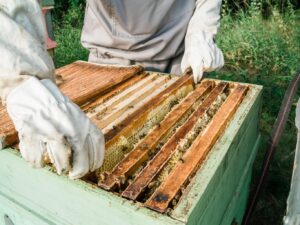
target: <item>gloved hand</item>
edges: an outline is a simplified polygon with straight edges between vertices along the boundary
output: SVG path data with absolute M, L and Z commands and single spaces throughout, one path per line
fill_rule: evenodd
M 8 113 L 13 121 L 19 134 L 20 143 L 19 145 L 21 153 L 25 160 L 35 167 L 42 167 L 47 156 L 56 168 L 58 174 L 64 173 L 69 171 L 69 177 L 73 179 L 80 178 L 90 171 L 93 171 L 102 165 L 104 156 L 104 137 L 102 133 L 85 115 L 78 106 L 73 103 L 65 96 L 60 91 L 57 87 L 51 80 L 47 79 L 40 81 L 34 77 L 30 77 L 25 81 L 10 92 L 7 97 L 6 101 Z
M 201 79 L 203 75 L 203 72 L 210 72 L 217 69 L 221 68 L 224 64 L 224 59 L 223 55 L 221 51 L 214 42 L 214 38 L 217 32 L 219 25 L 220 15 L 220 11 L 222 0 L 196 0 L 196 8 L 188 26 L 187 33 L 185 39 L 185 50 L 181 65 L 182 72 L 184 73 L 188 67 L 192 68 L 195 83 L 198 83 Z
M 104 153 L 104 137 L 100 130 L 92 124 L 82 111 L 67 98 L 63 95 L 51 80 L 54 80 L 54 65 L 51 58 L 48 54 L 46 48 L 46 30 L 43 22 L 41 10 L 37 0 L 0 0 L 0 54 L 1 58 L 0 63 L 0 96 L 3 104 L 6 102 L 8 112 L 14 123 L 16 128 L 19 133 L 20 145 L 19 145 L 22 156 L 31 164 L 35 167 L 41 167 L 50 159 L 59 174 L 69 171 L 69 176 L 74 179 L 84 176 L 87 172 L 92 171 L 100 167 L 103 161 Z
M 200 31 L 200 32 L 192 34 L 188 34 L 185 39 L 185 50 L 184 55 L 182 59 L 181 66 L 182 72 L 185 72 L 187 68 L 191 67 L 193 72 L 194 82 L 197 83 L 201 80 L 204 72 L 210 72 L 221 68 L 224 64 L 224 58 L 222 53 L 220 49 L 214 43 L 212 34 L 206 33 Z

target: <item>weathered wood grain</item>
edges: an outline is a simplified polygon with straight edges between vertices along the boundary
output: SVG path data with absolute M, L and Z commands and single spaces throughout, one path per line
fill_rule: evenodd
M 97 97 L 86 103 L 82 106 L 81 107 L 84 112 L 89 113 L 89 112 L 94 110 L 95 108 L 103 103 L 108 100 L 115 96 L 136 83 L 137 83 L 143 79 L 148 76 L 148 73 L 142 73 L 138 76 L 136 76 L 130 79 L 129 79 L 115 88 L 110 88 L 113 90 L 107 90 L 109 91 L 105 94 L 104 94 L 97 98 Z
M 139 167 L 142 163 L 148 159 L 150 153 L 157 145 L 161 139 L 165 137 L 165 136 L 183 116 L 192 108 L 193 104 L 201 98 L 211 90 L 212 82 L 203 82 L 196 90 L 189 95 L 167 115 L 165 119 L 157 126 L 136 146 L 114 169 L 111 174 L 106 174 L 105 180 L 99 182 L 99 186 L 107 190 L 113 189 L 119 183 L 118 180 L 119 177 L 126 177 L 134 173 Z
M 153 77 L 148 77 L 151 79 L 147 79 L 146 83 L 133 90 L 117 99 L 113 101 L 111 105 L 106 106 L 106 103 L 104 103 L 95 116 L 92 117 L 92 119 L 97 126 L 103 129 L 113 122 L 119 118 L 128 110 L 132 108 L 135 108 L 137 104 L 161 87 L 168 81 L 168 77 L 164 76 L 155 76 Z
M 203 102 L 189 118 L 176 132 L 167 142 L 154 157 L 142 171 L 141 173 L 136 176 L 134 180 L 125 190 L 122 194 L 122 196 L 129 199 L 136 200 L 141 193 L 150 183 L 162 169 L 166 164 L 172 157 L 180 140 L 184 138 L 192 129 L 195 125 L 198 119 L 202 117 L 209 109 L 211 105 L 224 90 L 228 85 L 227 83 L 219 83 L 213 90 L 205 99 Z
M 11 120 L 8 115 L 5 107 L 0 107 L 0 148 L 1 149 L 2 147 L 14 145 L 12 144 L 16 143 L 17 137 L 17 133 Z
M 72 75 L 72 79 L 70 79 L 66 82 L 64 82 L 59 86 L 61 91 L 67 96 L 75 103 L 79 105 L 83 104 L 90 99 L 98 95 L 104 91 L 128 79 L 129 78 L 142 72 L 143 68 L 139 66 L 125 67 L 106 67 L 86 64 L 87 70 L 78 72 L 78 74 Z
M 58 79 L 61 84 L 59 86 L 60 90 L 72 100 L 76 104 L 80 105 L 99 95 L 112 87 L 117 85 L 142 72 L 143 68 L 139 66 L 125 67 L 120 67 L 104 66 L 98 65 L 82 62 L 76 62 L 57 70 L 56 73 L 60 75 Z M 4 106 L 0 106 L 0 146 L 10 146 L 18 141 L 16 132 L 13 124 L 8 115 Z
M 133 107 L 128 109 L 119 117 L 102 130 L 104 134 L 106 142 L 106 148 L 105 159 L 102 167 L 97 172 L 98 177 L 103 171 L 112 171 L 115 166 L 121 161 L 128 152 L 132 150 L 133 146 L 164 118 L 167 113 L 172 109 L 176 102 L 182 99 L 193 90 L 193 84 L 191 79 L 186 80 L 182 83 L 175 85 L 178 80 L 178 76 L 168 80 L 165 84 L 153 91 L 150 95 L 143 99 Z M 111 132 L 115 132 L 115 136 L 110 139 L 106 138 Z M 129 124 L 125 128 L 118 131 L 118 128 L 127 123 Z M 167 89 L 173 86 L 173 88 L 168 90 L 170 92 L 163 92 Z M 149 102 L 154 103 L 150 105 Z M 153 99 L 157 99 L 154 102 Z M 159 103 L 155 103 L 157 100 Z
M 117 125 L 111 130 L 105 134 L 106 148 L 112 145 L 119 136 L 127 136 L 127 133 L 142 124 L 146 121 L 148 116 L 151 111 L 159 106 L 167 99 L 171 96 L 175 94 L 178 90 L 186 86 L 193 85 L 193 80 L 190 75 L 186 75 L 181 77 L 177 80 L 175 82 L 149 101 L 145 103 L 143 107 L 135 111 L 127 117 Z
M 213 119 L 209 124 L 207 128 L 198 136 L 191 146 L 183 156 L 181 161 L 178 162 L 169 175 L 159 187 L 155 191 L 153 195 L 146 201 L 145 206 L 154 210 L 162 213 L 166 211 L 170 202 L 175 196 L 177 194 L 181 187 L 196 170 L 198 169 L 200 162 L 204 160 L 207 154 L 225 128 L 232 116 L 235 112 L 242 100 L 247 91 L 247 86 L 238 85 L 230 94 L 219 110 L 218 110 Z
M 150 85 L 154 81 L 158 78 L 158 74 L 153 74 L 151 75 L 146 77 L 140 81 L 133 84 L 125 90 L 118 94 L 102 104 L 96 106 L 93 111 L 89 113 L 89 117 L 93 117 L 97 115 L 97 117 L 104 112 L 108 112 L 113 110 L 121 103 L 128 101 L 129 98 L 134 96 L 142 89 Z M 129 79 L 130 82 L 133 79 Z M 139 77 L 141 76 L 136 76 Z

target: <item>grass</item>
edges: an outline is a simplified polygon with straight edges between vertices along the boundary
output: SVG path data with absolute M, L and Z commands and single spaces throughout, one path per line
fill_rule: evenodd
M 83 60 L 87 61 L 88 57 L 88 50 L 84 49 L 81 45 L 80 41 L 81 31 L 83 24 L 83 17 L 84 7 L 80 6 L 76 8 L 71 8 L 58 20 L 54 20 L 54 27 L 56 42 L 58 43 L 58 47 L 55 52 L 55 66 L 58 67 L 71 63 L 77 60 Z
M 224 52 L 226 63 L 225 67 L 220 71 L 211 73 L 211 76 L 221 79 L 259 84 L 264 86 L 263 103 L 260 123 L 263 140 L 254 167 L 254 178 L 258 174 L 261 164 L 267 139 L 277 115 L 286 88 L 300 66 L 300 26 L 299 28 L 300 16 L 296 12 L 290 9 L 287 14 L 283 16 L 273 9 L 273 16 L 268 20 L 263 20 L 254 7 L 246 14 L 240 13 L 234 17 L 224 14 L 222 19 L 220 31 L 217 40 L 219 46 Z M 282 219 L 284 215 L 286 207 L 286 201 L 289 191 L 296 141 L 296 130 L 294 124 L 296 98 L 287 125 L 272 162 L 267 184 L 259 201 L 251 223 L 256 225 L 273 224 L 282 224 Z M 77 60 L 87 60 L 88 53 L 80 44 L 80 36 L 83 18 L 83 7 L 81 6 L 69 10 L 66 15 L 62 15 L 62 20 L 55 22 L 55 34 L 58 45 L 55 57 L 55 65 L 59 67 Z

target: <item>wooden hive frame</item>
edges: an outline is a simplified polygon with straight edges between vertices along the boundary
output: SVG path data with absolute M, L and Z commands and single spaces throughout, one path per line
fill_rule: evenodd
M 112 190 L 115 185 L 120 182 L 117 177 L 127 177 L 135 172 L 141 165 L 144 162 L 148 159 L 150 153 L 167 134 L 184 115 L 187 114 L 195 102 L 201 98 L 211 89 L 212 83 L 210 82 L 199 86 L 193 93 L 183 100 L 183 102 L 173 109 L 161 123 L 153 129 L 150 132 L 118 165 L 110 174 L 105 174 L 105 180 L 99 183 L 99 186 L 103 188 L 108 190 Z
M 145 201 L 145 206 L 150 208 L 159 212 L 166 212 L 171 201 L 177 201 L 178 197 L 174 199 L 180 190 L 182 191 L 187 183 L 188 178 L 192 177 L 195 172 L 210 150 L 231 119 L 247 92 L 249 86 L 241 85 L 230 85 L 227 83 L 219 83 L 213 91 L 208 95 L 214 85 L 214 82 L 208 81 L 200 84 L 188 95 L 173 108 L 158 125 L 148 132 L 127 155 L 125 155 L 115 162 L 115 168 L 100 174 L 100 181 L 98 184 L 100 187 L 110 191 L 118 190 L 123 197 L 133 200 L 137 200 L 148 187 L 153 185 L 153 180 L 158 177 L 168 162 L 172 160 L 176 151 L 180 145 L 180 140 L 189 140 L 188 134 L 196 131 L 196 124 L 206 115 L 216 102 L 225 91 L 230 92 L 226 100 L 212 117 L 212 122 L 208 123 L 204 131 L 194 137 L 193 143 L 190 148 L 185 150 L 186 152 L 176 159 L 174 168 L 170 169 L 160 183 L 156 185 L 154 193 L 148 193 Z M 154 154 L 153 159 L 148 160 L 159 144 L 164 146 Z M 179 126 L 175 133 L 170 131 L 177 126 Z M 183 125 L 178 122 L 185 117 Z M 164 142 L 161 140 L 171 138 Z M 189 117 L 191 111 L 195 111 Z M 132 181 L 128 181 L 132 176 Z M 200 98 L 203 101 L 199 102 Z M 146 163 L 145 167 L 142 165 Z
M 167 178 L 163 182 L 161 185 L 150 198 L 146 201 L 146 206 L 157 211 L 161 212 L 165 212 L 170 202 L 175 196 L 178 192 L 182 186 L 193 174 L 200 165 L 200 162 L 204 160 L 207 155 L 209 151 L 215 143 L 219 136 L 224 130 L 232 116 L 235 112 L 247 91 L 247 87 L 243 86 L 237 86 L 229 96 L 225 103 L 221 107 L 216 114 L 211 122 L 203 133 L 197 137 L 188 151 L 183 155 L 182 160 L 178 162 L 178 163 Z
M 210 106 L 220 94 L 223 90 L 226 87 L 224 83 L 220 83 L 210 94 L 210 95 L 202 104 L 193 114 L 185 124 L 181 127 L 179 129 L 168 141 L 160 150 L 150 163 L 144 168 L 134 181 L 134 182 L 130 184 L 122 194 L 122 196 L 133 200 L 136 200 L 139 195 L 141 194 L 142 190 L 146 188 L 155 177 L 161 171 L 163 167 L 171 158 L 175 152 L 176 148 L 178 145 L 178 140 L 182 139 L 191 131 L 198 119 L 200 117 L 206 113 Z

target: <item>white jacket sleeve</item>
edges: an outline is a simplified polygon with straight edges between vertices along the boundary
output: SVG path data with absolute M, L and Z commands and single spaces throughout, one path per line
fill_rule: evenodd
M 194 14 L 191 19 L 188 26 L 187 33 L 185 39 L 185 51 L 181 65 L 183 72 L 189 67 L 192 67 L 193 71 L 194 79 L 196 83 L 200 81 L 202 77 L 203 72 L 209 72 L 221 68 L 224 64 L 224 60 L 223 55 L 221 51 L 214 42 L 214 38 L 217 33 L 220 23 L 220 11 L 222 0 L 196 0 L 196 8 Z
M 222 2 L 222 0 L 197 0 L 196 4 L 196 8 L 194 14 L 191 19 L 188 28 L 187 33 L 188 35 L 192 33 L 201 31 L 201 33 L 211 34 L 212 36 L 216 35 L 217 32 L 220 24 L 220 10 Z M 205 41 L 205 37 L 203 37 L 204 39 Z
M 42 18 L 41 8 L 40 7 L 37 0 L 0 0 L 0 63 L 0 97 L 4 100 L 8 93 L 22 82 L 27 76 L 35 76 L 40 79 L 48 78 L 49 79 L 54 80 L 54 66 L 51 57 L 47 54 L 45 39 L 46 41 L 46 34 L 45 25 Z

